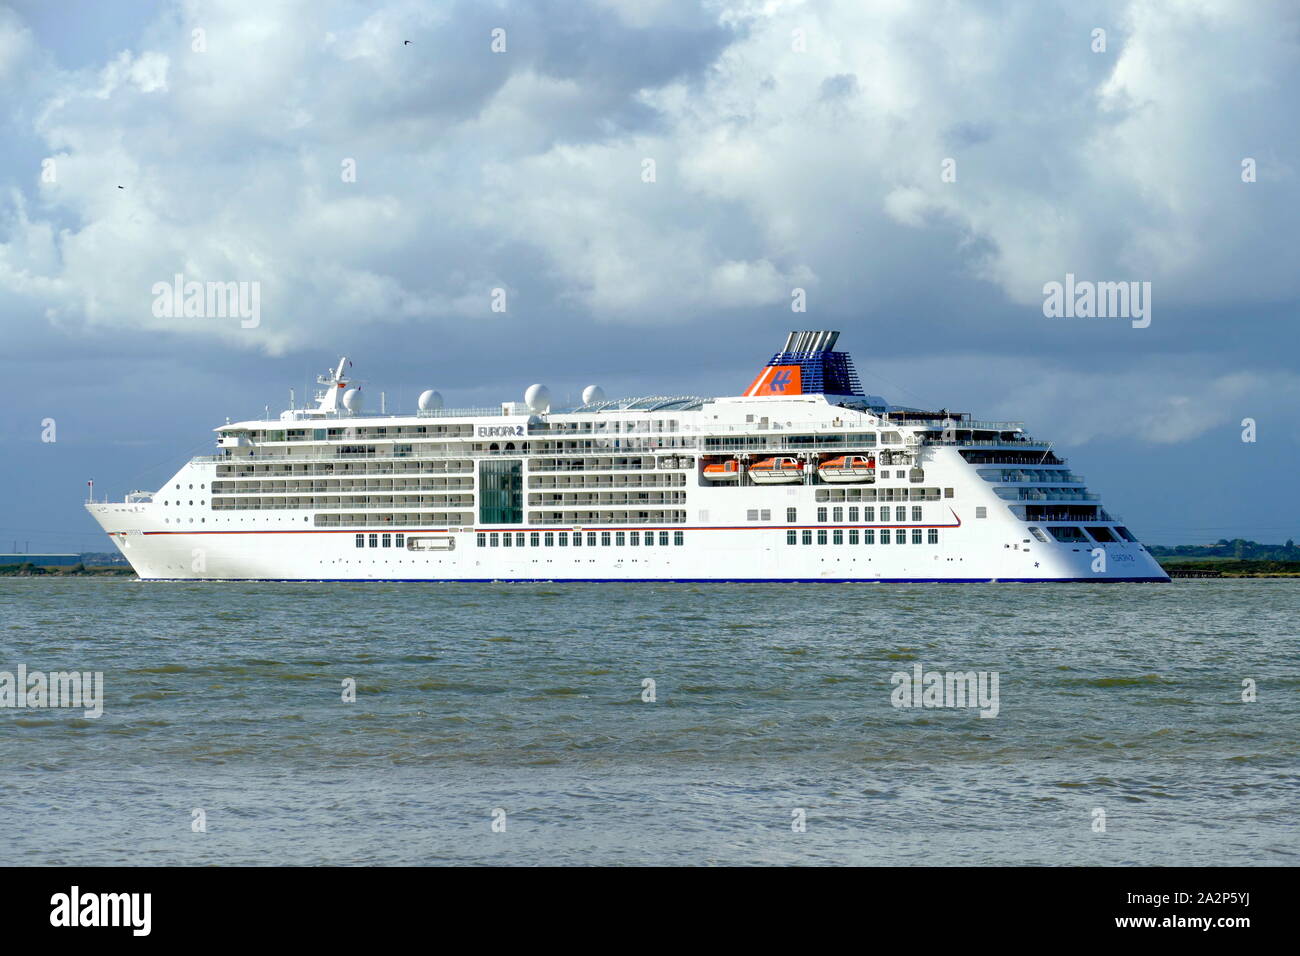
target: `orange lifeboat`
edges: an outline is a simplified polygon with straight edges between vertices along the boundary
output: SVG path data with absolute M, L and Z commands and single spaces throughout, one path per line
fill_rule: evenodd
M 794 483 L 802 481 L 804 464 L 795 458 L 787 457 L 774 457 L 759 460 L 749 467 L 748 474 L 756 484 L 771 484 Z
M 716 481 L 736 480 L 743 471 L 741 463 L 733 459 L 725 461 L 706 464 L 703 469 L 702 475 L 705 480 Z
M 819 476 L 828 483 L 844 483 L 874 481 L 876 475 L 874 458 L 854 455 L 846 455 L 828 459 L 822 462 L 818 469 Z

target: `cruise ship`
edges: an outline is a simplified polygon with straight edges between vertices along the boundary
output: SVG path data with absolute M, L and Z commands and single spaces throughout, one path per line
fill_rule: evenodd
M 864 392 L 850 355 L 836 350 L 838 331 L 793 331 L 741 395 L 727 397 L 668 395 L 606 399 L 598 386 L 588 386 L 577 406 L 553 409 L 548 389 L 533 384 L 522 399 L 491 408 L 447 408 L 433 389 L 420 394 L 413 414 L 366 413 L 347 358 L 323 377 L 313 406 L 216 427 L 216 453 L 191 459 L 158 491 L 129 493 L 122 502 L 87 501 L 87 507 L 143 580 L 391 581 L 1162 582 L 1169 578 L 1125 524 L 1108 510 L 1049 442 L 1029 436 L 1020 423 L 978 420 L 966 413 L 899 406 Z

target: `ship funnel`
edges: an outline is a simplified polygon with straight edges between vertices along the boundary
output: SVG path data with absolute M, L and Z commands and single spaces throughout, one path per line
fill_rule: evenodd
M 790 331 L 781 351 L 770 360 L 744 394 L 748 397 L 779 395 L 817 394 L 862 396 L 862 388 L 850 357 L 847 353 L 834 351 L 840 332 L 832 330 Z

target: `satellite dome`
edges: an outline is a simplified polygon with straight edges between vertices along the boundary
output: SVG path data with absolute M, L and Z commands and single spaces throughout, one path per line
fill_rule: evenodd
M 363 405 L 361 391 L 359 388 L 350 388 L 345 391 L 342 397 L 342 402 L 345 409 L 351 412 L 359 412 Z
M 437 410 L 443 408 L 443 399 L 440 393 L 434 390 L 430 389 L 422 392 L 418 399 L 418 408 L 423 411 L 430 410 Z
M 605 400 L 605 394 L 602 388 L 597 385 L 589 385 L 582 391 L 582 398 L 583 404 L 590 404 L 603 401 Z
M 545 414 L 550 410 L 551 402 L 549 389 L 545 385 L 539 384 L 533 384 L 526 390 L 524 398 L 525 403 L 532 412 L 539 414 Z

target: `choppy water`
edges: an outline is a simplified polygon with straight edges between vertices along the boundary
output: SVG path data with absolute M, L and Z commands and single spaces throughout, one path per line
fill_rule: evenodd
M 1295 864 L 1299 859 L 1297 580 L 1189 581 L 1165 585 L 625 585 L 145 584 L 121 579 L 0 579 L 0 670 L 103 670 L 107 705 L 97 721 L 64 711 L 0 710 L 0 864 L 562 863 Z M 890 676 L 919 662 L 927 669 L 999 671 L 1000 715 L 982 720 L 975 711 L 894 709 Z M 1241 703 L 1242 678 L 1258 681 L 1258 702 Z M 192 809 L 206 811 L 207 833 L 191 832 Z M 342 679 L 356 679 L 357 702 L 342 702 Z M 642 679 L 655 679 L 657 702 L 642 702 Z M 491 832 L 493 809 L 506 810 L 506 832 Z M 806 811 L 807 832 L 792 831 L 793 809 Z M 1106 811 L 1106 833 L 1093 833 L 1094 809 Z

